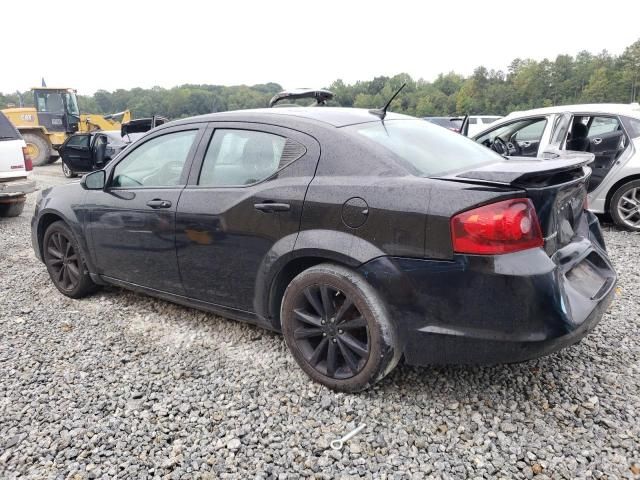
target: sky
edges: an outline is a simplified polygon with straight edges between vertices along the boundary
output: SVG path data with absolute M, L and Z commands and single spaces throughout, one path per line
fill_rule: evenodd
M 0 92 L 24 91 L 39 84 L 43 76 L 49 86 L 73 87 L 86 96 L 100 89 L 170 87 L 187 83 L 229 85 L 277 82 L 286 88 L 327 86 L 338 77 L 348 83 L 405 72 L 417 79 L 434 80 L 438 74 L 453 71 L 467 75 L 477 66 L 504 70 L 514 58 L 552 59 L 563 52 L 573 55 L 582 50 L 618 54 L 640 38 L 640 1 L 609 1 L 603 9 L 603 1 L 534 0 L 524 1 L 488 0 L 466 1 L 345 0 L 303 1 L 189 0 L 171 1 L 122 0 L 53 2 L 4 0 L 0 12 L 0 41 L 3 46 L 0 73 Z

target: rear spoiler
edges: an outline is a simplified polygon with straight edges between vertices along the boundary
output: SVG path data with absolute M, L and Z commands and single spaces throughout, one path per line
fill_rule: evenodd
M 155 115 L 153 117 L 147 118 L 136 119 L 121 125 L 121 136 L 123 137 L 129 134 L 134 133 L 143 133 L 148 131 L 152 129 L 169 121 L 166 117 Z
M 545 177 L 552 177 L 560 173 L 575 171 L 586 166 L 594 160 L 595 156 L 590 153 L 568 152 L 553 159 L 549 159 L 525 157 L 510 157 L 506 160 L 477 167 L 473 169 L 434 177 L 454 181 L 477 181 L 483 183 L 501 184 L 510 185 L 525 183 L 530 180 Z

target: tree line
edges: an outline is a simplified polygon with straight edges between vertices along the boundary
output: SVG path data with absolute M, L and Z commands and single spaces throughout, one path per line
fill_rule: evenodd
M 382 106 L 403 83 L 407 85 L 390 110 L 417 116 L 480 114 L 506 114 L 512 111 L 563 104 L 608 102 L 627 103 L 640 100 L 640 39 L 616 56 L 604 51 L 598 54 L 583 51 L 574 56 L 563 54 L 552 60 L 513 59 L 506 71 L 488 70 L 481 65 L 468 77 L 452 72 L 440 74 L 434 81 L 414 80 L 406 72 L 391 77 L 383 76 L 348 84 L 339 79 L 326 87 L 336 94 L 331 104 L 336 106 L 369 108 Z M 91 96 L 78 95 L 80 112 L 108 114 L 130 109 L 136 118 L 160 114 L 173 119 L 219 111 L 266 107 L 271 97 L 283 89 L 277 82 L 251 86 L 183 85 L 168 89 L 156 87 L 150 89 L 134 88 L 129 90 L 119 89 L 112 92 L 99 90 Z M 18 94 L 0 94 L 0 107 L 19 103 Z M 23 92 L 24 105 L 33 105 L 33 99 L 28 92 Z

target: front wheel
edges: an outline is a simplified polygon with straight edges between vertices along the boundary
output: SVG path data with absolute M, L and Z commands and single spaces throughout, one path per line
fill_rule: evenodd
M 380 380 L 396 366 L 401 355 L 395 328 L 388 315 L 386 307 L 375 290 L 357 273 L 344 267 L 331 264 L 323 264 L 309 268 L 295 277 L 285 291 L 281 308 L 281 323 L 286 344 L 301 368 L 314 380 L 334 390 L 349 392 L 355 392 L 368 388 Z
M 626 183 L 619 187 L 614 194 L 611 199 L 609 211 L 613 222 L 618 226 L 625 229 L 633 231 L 640 231 L 640 180 L 635 180 Z
M 69 227 L 63 221 L 58 221 L 51 224 L 46 230 L 43 241 L 43 257 L 51 279 L 58 290 L 65 295 L 72 298 L 81 298 L 96 290 L 97 286 L 91 279 L 77 242 Z

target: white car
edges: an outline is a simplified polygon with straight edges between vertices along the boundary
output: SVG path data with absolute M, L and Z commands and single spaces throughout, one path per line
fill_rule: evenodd
M 618 226 L 633 231 L 640 231 L 640 105 L 635 104 L 592 104 L 551 107 L 511 113 L 470 138 L 506 156 L 533 157 L 552 157 L 567 151 L 587 152 L 595 156 L 590 166 L 592 171 L 588 187 L 588 209 L 597 214 L 607 213 Z
M 502 116 L 488 115 L 470 115 L 468 118 L 469 125 L 468 130 L 468 135 L 472 136 L 481 131 L 486 129 L 489 125 L 503 118 Z
M 29 178 L 29 173 L 32 169 L 32 161 L 27 154 L 26 144 L 19 133 L 0 111 L 0 217 L 13 217 L 22 214 L 27 194 L 35 190 L 35 182 Z

